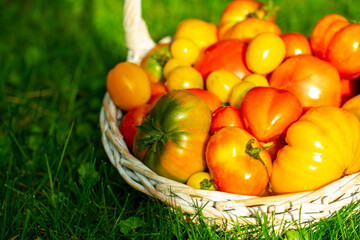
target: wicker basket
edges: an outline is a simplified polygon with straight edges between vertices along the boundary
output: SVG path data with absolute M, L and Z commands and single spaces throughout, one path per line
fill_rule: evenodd
M 232 194 L 216 191 L 198 190 L 181 183 L 159 176 L 132 155 L 129 151 L 118 128 L 120 122 L 123 115 L 122 111 L 116 107 L 110 98 L 106 92 L 100 115 L 100 121 L 103 145 L 110 160 L 125 181 L 134 188 L 171 206 L 178 207 L 183 211 L 192 215 L 196 215 L 198 207 L 202 207 L 202 214 L 206 219 L 211 220 L 220 226 L 231 228 L 233 224 L 257 224 L 260 216 L 266 217 L 268 222 L 272 225 L 277 232 L 300 225 L 304 225 L 310 222 L 315 222 L 330 216 L 336 211 L 352 202 L 359 201 L 360 173 L 353 174 L 340 179 L 318 190 L 314 191 L 283 195 L 263 197 L 254 197 Z M 141 16 L 141 0 L 124 0 L 124 24 L 126 40 L 126 45 L 128 49 L 128 61 L 138 63 L 141 59 L 155 44 L 148 32 L 147 27 Z M 163 41 L 169 41 L 168 37 Z

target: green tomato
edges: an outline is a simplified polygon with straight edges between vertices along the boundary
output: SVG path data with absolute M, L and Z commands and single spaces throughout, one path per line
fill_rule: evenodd
M 258 35 L 253 39 L 250 42 L 246 51 L 245 60 L 246 58 L 246 63 L 249 69 L 255 73 L 262 74 L 267 74 L 273 71 L 283 60 L 285 56 L 286 50 L 285 44 L 281 38 L 277 35 L 273 33 L 263 33 Z
M 141 63 L 141 67 L 144 69 L 148 76 L 151 82 L 155 83 L 158 82 L 164 82 L 165 80 L 163 73 L 163 70 L 165 65 L 172 56 L 171 56 L 169 44 L 164 44 L 166 45 L 158 45 L 147 54 Z

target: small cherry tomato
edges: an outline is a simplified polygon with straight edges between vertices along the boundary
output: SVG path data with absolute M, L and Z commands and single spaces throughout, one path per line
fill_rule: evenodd
M 170 50 L 173 58 L 181 60 L 189 64 L 189 65 L 194 64 L 198 57 L 199 57 L 200 51 L 199 47 L 191 40 L 186 38 L 181 38 L 173 41 L 170 46 Z
M 194 68 L 190 66 L 179 66 L 171 71 L 168 75 L 168 77 L 165 83 L 166 86 L 169 91 L 176 89 L 181 89 L 198 88 L 202 89 L 204 88 L 203 79 L 200 73 Z
M 137 106 L 147 103 L 150 98 L 151 94 L 151 89 L 150 82 L 146 73 L 141 67 L 133 63 L 127 62 L 121 62 L 108 72 L 106 83 L 107 90 L 110 96 L 113 101 L 120 109 L 125 110 L 129 110 Z
M 291 56 L 300 55 L 312 55 L 312 52 L 309 40 L 306 36 L 300 33 L 293 32 L 289 32 L 282 35 L 281 37 L 285 44 L 286 50 L 285 58 L 287 58 Z
M 206 86 L 207 90 L 213 93 L 219 97 L 222 102 L 229 102 L 230 95 L 233 88 L 236 84 L 242 81 L 242 79 L 232 72 L 225 70 L 218 70 L 211 72 L 206 79 Z
M 218 41 L 217 34 L 217 28 L 215 24 L 198 19 L 186 19 L 181 22 L 178 25 L 174 35 L 174 40 L 178 39 L 187 38 L 192 40 L 201 50 L 204 49 Z
M 212 178 L 211 180 L 211 175 L 207 172 L 199 172 L 190 176 L 186 183 L 187 185 L 197 189 L 210 190 L 216 190 Z
M 177 67 L 182 66 L 189 66 L 191 65 L 182 60 L 173 58 L 171 60 L 170 58 L 164 66 L 163 70 L 163 74 L 166 80 L 171 71 Z
M 145 117 L 149 112 L 151 109 L 151 105 L 147 104 L 144 104 L 137 107 L 133 108 L 124 114 L 120 124 L 120 128 L 119 128 L 125 142 L 129 150 L 132 150 L 135 136 L 137 130 L 136 126 L 140 126 L 142 122 Z
M 272 72 L 283 60 L 285 56 L 286 48 L 284 43 L 282 39 L 277 35 L 273 33 L 262 33 L 258 35 L 250 42 L 246 52 L 246 63 L 249 69 L 254 72 L 260 74 L 266 74 Z
M 164 66 L 169 59 L 171 59 L 171 56 L 169 44 L 157 44 L 154 48 L 149 51 L 143 59 L 140 66 L 144 69 L 148 76 L 150 81 L 154 83 L 159 82 L 163 82 L 165 81 L 163 73 L 163 70 Z
M 210 129 L 210 135 L 212 135 L 217 131 L 218 131 L 223 128 L 228 127 L 235 127 L 244 128 L 243 123 L 240 111 L 236 108 L 231 106 L 228 106 L 217 109 L 213 114 L 212 121 Z

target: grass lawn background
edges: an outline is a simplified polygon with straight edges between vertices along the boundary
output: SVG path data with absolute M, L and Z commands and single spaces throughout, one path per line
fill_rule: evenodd
M 98 121 L 102 100 L 106 90 L 105 86 L 106 74 L 117 63 L 126 60 L 122 22 L 123 0 L 0 0 L 0 184 L 0 239 L 229 239 L 246 236 L 238 234 L 240 228 L 227 232 L 217 232 L 203 224 L 193 225 L 180 220 L 181 213 L 174 213 L 165 205 L 138 192 L 126 184 L 108 160 L 101 143 L 101 136 Z M 198 18 L 217 23 L 224 8 L 229 1 L 211 0 L 169 0 L 165 1 L 143 0 L 143 16 L 155 41 L 174 33 L 177 24 L 185 18 Z M 298 0 L 274 0 L 275 4 L 281 7 L 276 20 L 284 33 L 294 31 L 303 33 L 308 36 L 316 22 L 323 15 L 334 12 L 339 13 L 350 19 L 359 21 L 360 5 L 358 0 Z M 318 239 L 333 239 L 338 238 L 359 239 L 360 214 L 350 214 L 354 204 L 332 218 L 296 232 L 297 236 Z M 284 238 L 272 234 L 266 226 L 254 227 L 254 238 Z

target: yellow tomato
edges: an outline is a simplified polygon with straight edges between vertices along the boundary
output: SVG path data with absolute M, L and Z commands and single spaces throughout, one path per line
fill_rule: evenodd
M 191 40 L 186 38 L 181 38 L 174 40 L 170 46 L 170 50 L 173 58 L 182 60 L 185 62 L 189 63 L 190 65 L 194 63 L 198 59 L 200 52 L 200 50 L 198 46 Z
M 254 83 L 257 86 L 265 86 L 263 87 L 269 86 L 269 84 L 267 78 L 262 75 L 254 73 L 252 74 L 251 74 L 245 77 L 243 81 L 248 82 Z
M 346 101 L 342 106 L 343 109 L 352 113 L 360 120 L 360 94 L 359 94 L 355 96 Z M 354 79 L 353 81 L 355 81 Z
M 203 89 L 204 87 L 203 80 L 202 76 L 197 70 L 190 66 L 179 66 L 171 71 L 168 75 L 167 79 L 165 83 L 166 86 L 169 91 L 176 89 L 181 89 L 198 88 Z
M 211 23 L 198 19 L 186 19 L 179 24 L 174 35 L 174 39 L 187 38 L 192 40 L 201 49 L 203 49 L 213 44 L 218 41 L 217 34 L 217 28 L 215 24 Z
M 256 86 L 254 83 L 246 81 L 244 81 L 235 85 L 229 99 L 230 106 L 232 106 L 238 109 L 240 109 L 241 105 L 242 102 L 244 97 L 248 91 Z
M 166 79 L 171 71 L 177 67 L 182 66 L 190 66 L 190 64 L 182 60 L 173 58 L 169 60 L 168 60 L 166 64 L 164 66 L 163 70 L 163 74 L 165 78 Z
M 211 72 L 206 79 L 206 86 L 207 90 L 213 93 L 219 97 L 222 102 L 229 102 L 230 95 L 233 88 L 236 84 L 242 81 L 242 79 L 232 72 L 225 70 L 218 70 Z
M 216 189 L 213 182 L 211 178 L 211 175 L 207 172 L 199 172 L 190 176 L 188 180 L 187 181 L 187 185 L 197 189 L 212 190 L 216 190 Z
M 108 93 L 113 101 L 120 109 L 125 110 L 129 110 L 135 107 L 146 103 L 150 98 L 151 94 L 151 90 L 150 81 L 145 71 L 139 66 L 133 63 L 127 62 L 121 62 L 108 72 L 106 84 Z
M 285 44 L 283 40 L 277 34 L 268 32 L 266 33 L 262 33 L 258 35 L 253 39 L 250 42 L 245 54 L 246 63 L 249 69 L 254 72 L 260 74 L 266 74 L 272 72 L 283 60 L 285 56 L 286 50 Z

